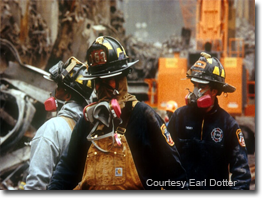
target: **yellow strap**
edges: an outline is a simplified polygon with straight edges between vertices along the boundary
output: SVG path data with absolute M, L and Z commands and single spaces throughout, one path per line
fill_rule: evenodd
M 76 121 L 68 117 L 60 116 L 60 117 L 64 118 L 69 125 L 69 126 L 71 129 L 72 131 L 76 123 Z
M 69 74 L 71 72 L 74 67 L 78 64 L 81 64 L 86 66 L 87 69 L 87 65 L 83 63 L 76 58 L 72 56 L 70 59 L 70 63 L 69 64 L 66 68 L 66 70 Z M 64 79 L 64 76 L 63 77 Z
M 132 102 L 132 108 L 136 107 L 134 106 L 140 101 L 136 100 Z

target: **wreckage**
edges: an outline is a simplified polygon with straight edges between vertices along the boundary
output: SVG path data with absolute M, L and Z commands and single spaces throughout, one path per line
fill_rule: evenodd
M 1 48 L 1 61 L 0 88 L 1 92 L 0 96 L 1 106 L 0 111 L 1 115 L 0 156 L 0 167 L 1 189 L 6 189 L 10 190 L 15 189 L 19 189 L 26 177 L 30 156 L 30 142 L 39 126 L 43 124 L 48 118 L 52 117 L 52 113 L 46 112 L 43 104 L 46 99 L 50 97 L 50 91 L 55 90 L 56 84 L 43 78 L 43 75 L 48 75 L 49 73 L 33 66 L 22 63 L 18 53 L 14 46 L 8 41 L 0 38 Z
M 46 71 L 31 65 L 25 64 L 21 61 L 18 51 L 12 43 L 5 39 L 0 39 L 0 50 L 1 54 L 0 71 L 0 88 L 1 92 L 0 96 L 1 106 L 0 111 L 1 115 L 0 154 L 0 189 L 7 190 L 16 190 L 23 189 L 28 171 L 30 156 L 30 142 L 34 136 L 37 130 L 43 123 L 56 114 L 56 113 L 47 112 L 44 107 L 45 100 L 50 97 L 50 92 L 56 88 L 56 84 L 42 77 L 50 75 Z M 137 96 L 141 99 L 147 99 L 147 94 L 148 86 L 143 80 L 150 76 L 156 76 L 157 66 L 158 52 L 141 51 L 137 46 L 129 51 L 131 58 L 138 59 L 142 58 L 142 62 L 132 70 L 133 72 L 129 78 L 129 91 Z M 133 47 L 137 44 L 135 40 L 131 38 L 128 43 Z M 151 67 L 147 70 L 145 67 L 149 62 Z M 152 75 L 149 71 L 155 71 Z
M 19 12 L 19 2 L 15 1 L 3 1 L 1 37 L 9 40 L 1 40 L 0 80 L 1 98 L 1 106 L 0 111 L 1 121 L 0 144 L 0 188 L 9 190 L 16 189 L 21 189 L 27 174 L 28 163 L 30 155 L 30 148 L 29 144 L 39 126 L 40 126 L 54 114 L 45 112 L 43 103 L 50 95 L 49 93 L 57 86 L 42 77 L 48 69 L 48 68 L 60 60 L 73 55 L 82 60 L 85 56 L 85 52 L 88 46 L 95 37 L 99 35 L 110 35 L 119 38 L 123 44 L 130 60 L 141 60 L 133 68 L 131 73 L 128 78 L 129 92 L 137 96 L 139 100 L 146 101 L 149 99 L 148 94 L 151 88 L 153 91 L 156 85 L 150 88 L 145 79 L 156 79 L 158 74 L 158 59 L 161 57 L 166 58 L 176 50 L 181 51 L 180 53 L 186 54 L 193 47 L 188 46 L 189 42 L 187 37 L 180 38 L 176 35 L 172 36 L 169 41 L 165 41 L 162 46 L 157 48 L 152 44 L 148 44 L 137 39 L 131 36 L 125 36 L 125 31 L 123 27 L 124 17 L 116 7 L 115 1 L 111 1 L 107 4 L 94 0 L 96 1 L 59 1 L 60 18 L 59 22 L 55 23 L 58 19 L 52 17 L 50 13 L 46 16 L 45 21 L 39 12 L 44 12 L 43 6 L 52 6 L 43 1 L 30 1 L 29 8 L 30 19 L 29 23 L 31 28 L 29 31 L 25 24 L 25 27 L 20 27 L 19 22 L 26 19 L 26 15 L 21 19 L 22 13 Z M 247 43 L 251 50 L 255 48 L 254 45 L 255 30 L 249 28 L 241 22 L 237 28 L 242 30 L 238 38 L 245 34 L 245 41 L 254 41 Z M 250 53 L 252 59 L 245 59 L 244 62 L 250 66 L 251 75 L 255 73 L 253 59 L 256 54 Z M 63 36 L 56 39 L 58 23 L 64 31 L 57 35 Z M 22 63 L 17 50 L 20 52 L 21 59 L 37 66 L 39 68 Z M 27 43 L 19 42 L 27 36 L 24 31 L 28 31 L 29 40 Z M 69 31 L 72 26 L 80 32 L 74 33 Z M 55 38 L 48 36 L 47 30 L 51 31 Z M 52 27 L 48 22 L 52 20 L 54 24 Z M 16 48 L 9 42 L 10 40 L 16 47 Z M 252 75 L 252 80 L 256 78 Z M 44 69 L 44 65 L 46 71 L 40 69 Z M 38 10 L 39 7 L 43 8 Z
M 34 136 L 37 129 L 47 120 L 55 114 L 46 112 L 44 108 L 44 101 L 50 97 L 50 92 L 57 86 L 53 83 L 43 78 L 47 73 L 49 67 L 60 60 L 70 56 L 69 49 L 59 49 L 62 47 L 72 47 L 71 52 L 82 60 L 86 51 L 78 50 L 81 55 L 77 53 L 75 49 L 86 49 L 88 44 L 98 35 L 103 34 L 114 35 L 122 40 L 121 42 L 125 42 L 130 59 L 139 59 L 140 61 L 133 71 L 129 78 L 129 91 L 140 99 L 147 100 L 148 85 L 143 80 L 146 78 L 155 78 L 158 66 L 158 59 L 161 49 L 153 50 L 147 44 L 138 42 L 134 37 L 125 37 L 125 31 L 123 27 L 124 20 L 123 15 L 116 7 L 115 1 L 106 5 L 103 12 L 98 8 L 98 4 L 103 5 L 99 2 L 86 2 L 86 4 L 75 4 L 75 1 L 69 1 L 59 2 L 62 21 L 58 22 L 62 27 L 84 25 L 82 35 L 70 37 L 77 39 L 73 41 L 68 40 L 60 41 L 69 37 L 55 38 L 49 38 L 47 34 L 47 28 L 56 36 L 57 28 L 51 28 L 48 23 L 51 16 L 41 15 L 38 10 L 38 6 L 43 5 L 42 2 L 35 1 L 31 1 L 28 8 L 31 20 L 29 22 L 31 29 L 20 26 L 20 21 L 25 20 L 21 12 L 12 12 L 15 10 L 20 10 L 20 4 L 17 2 L 3 1 L 1 9 L 3 20 L 1 32 L 1 44 L 0 53 L 1 57 L 0 64 L 0 72 L 1 106 L 0 110 L 1 116 L 0 151 L 0 189 L 14 190 L 21 189 L 26 177 L 29 163 L 30 153 L 30 141 Z M 23 42 L 27 34 L 23 34 L 26 30 L 30 36 L 28 44 L 24 44 Z M 84 16 L 87 13 L 91 14 L 91 12 L 83 12 L 82 9 L 91 10 L 98 15 Z M 52 47 L 56 48 L 57 54 L 53 54 Z M 66 29 L 68 32 L 59 35 L 68 35 L 70 29 Z M 24 63 L 25 61 L 30 64 L 34 63 L 35 67 Z M 75 9 L 69 11 L 68 6 Z M 56 45 L 63 42 L 65 45 Z M 40 16 L 46 16 L 45 20 Z M 110 16 L 104 13 L 109 13 L 110 8 Z M 84 41 L 79 42 L 83 37 Z M 82 12 L 76 12 L 80 9 Z M 79 45 L 78 48 L 74 44 Z M 61 52 L 60 56 L 57 52 Z

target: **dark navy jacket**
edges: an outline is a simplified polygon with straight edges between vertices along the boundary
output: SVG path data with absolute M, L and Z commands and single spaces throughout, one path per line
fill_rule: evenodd
M 180 154 L 182 164 L 186 171 L 190 184 L 190 189 L 249 189 L 251 178 L 246 149 L 243 144 L 241 146 L 241 131 L 235 119 L 218 105 L 218 100 L 216 99 L 215 105 L 209 113 L 205 114 L 194 105 L 186 106 L 177 109 L 170 120 L 168 127 L 168 131 L 170 132 Z M 234 183 L 230 188 L 228 182 L 229 178 L 229 169 L 232 174 L 231 178 Z
M 152 181 L 168 181 L 170 180 L 174 182 L 187 181 L 185 171 L 180 162 L 180 157 L 175 146 L 170 146 L 166 141 L 165 137 L 164 137 L 160 128 L 164 122 L 155 111 L 144 103 L 138 102 L 132 111 L 127 127 L 127 130 L 125 134 L 141 181 L 145 189 L 161 189 L 157 182 L 155 185 L 151 186 Z M 86 138 L 91 128 L 89 123 L 85 121 L 84 117 L 82 117 L 75 127 L 73 131 L 69 146 L 62 156 L 60 161 L 56 168 L 51 181 L 47 189 L 72 190 L 81 180 L 85 163 L 87 152 L 91 144 Z M 163 187 L 166 189 L 183 189 L 181 185 L 175 183 L 175 186 L 169 186 L 169 182 Z

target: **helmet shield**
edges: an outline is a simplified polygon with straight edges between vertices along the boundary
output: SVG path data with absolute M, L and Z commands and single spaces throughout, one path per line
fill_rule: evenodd
M 97 38 L 87 51 L 87 57 L 86 55 L 87 62 L 89 66 L 88 71 L 84 76 L 83 80 L 93 79 L 98 78 L 107 78 L 119 75 L 123 73 L 128 73 L 129 71 L 128 69 L 133 65 L 139 61 L 132 62 L 128 62 L 128 58 L 125 51 L 123 47 L 118 41 L 111 37 L 107 36 L 102 36 Z

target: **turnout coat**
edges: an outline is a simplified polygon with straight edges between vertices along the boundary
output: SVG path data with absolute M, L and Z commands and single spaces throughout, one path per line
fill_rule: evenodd
M 244 136 L 240 128 L 235 119 L 219 106 L 217 97 L 214 106 L 210 112 L 206 113 L 202 112 L 194 105 L 185 106 L 177 109 L 169 121 L 168 130 L 171 134 L 174 141 L 181 156 L 181 161 L 187 173 L 188 178 L 190 182 L 189 187 L 191 189 L 207 189 L 211 190 L 226 189 L 249 189 L 251 177 L 248 161 L 247 153 L 245 145 Z M 232 182 L 229 186 L 229 171 L 231 174 L 231 180 Z
M 180 181 L 186 182 L 187 180 L 185 171 L 182 166 L 180 160 L 180 156 L 173 142 L 170 134 L 167 130 L 163 121 L 153 109 L 144 103 L 138 102 L 129 114 L 130 115 L 126 129 L 125 136 L 132 155 L 139 178 L 143 186 L 143 189 L 186 189 L 186 186 L 181 186 Z M 49 184 L 48 189 L 52 190 L 56 189 L 61 190 L 71 190 L 75 188 L 82 179 L 83 172 L 88 150 L 92 144 L 86 138 L 90 130 L 92 125 L 82 117 L 74 128 L 68 149 L 64 152 Z M 122 189 L 132 189 L 135 187 L 128 187 Z M 122 116 L 125 111 L 124 110 L 127 106 L 122 111 Z

